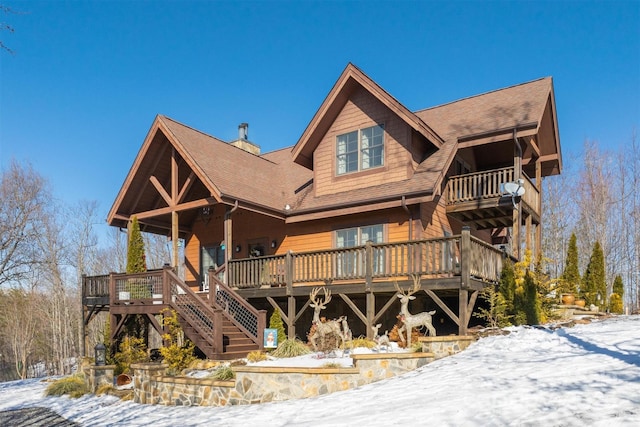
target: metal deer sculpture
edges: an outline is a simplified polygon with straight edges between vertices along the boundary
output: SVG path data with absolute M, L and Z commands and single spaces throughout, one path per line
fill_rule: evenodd
M 339 341 L 338 347 L 343 341 L 343 336 L 340 323 L 335 320 L 328 320 L 325 322 L 320 321 L 320 311 L 326 308 L 331 299 L 331 291 L 326 289 L 326 287 L 316 287 L 310 293 L 310 298 L 311 302 L 310 306 L 314 308 L 314 313 L 312 322 L 316 327 L 314 333 L 309 336 L 309 340 L 316 351 L 317 351 L 318 337 L 324 346 L 325 337 L 329 335 L 334 334 Z M 321 289 L 322 289 L 325 296 L 321 303 L 317 298 L 317 295 Z
M 390 341 L 388 335 L 388 331 L 384 331 L 386 332 L 382 335 L 378 335 L 379 328 L 383 325 L 381 324 L 375 324 L 377 325 L 371 327 L 373 332 L 374 337 L 374 341 L 376 342 L 378 348 L 381 348 L 383 346 L 387 348 L 387 350 L 390 346 Z
M 342 338 L 343 342 L 349 341 L 353 339 L 353 335 L 348 325 L 347 318 L 347 316 L 341 316 L 336 320 L 341 323 L 342 327 Z
M 397 297 L 400 298 L 401 304 L 401 309 L 400 318 L 403 322 L 403 326 L 399 328 L 398 333 L 402 341 L 407 343 L 407 347 L 411 347 L 411 332 L 413 327 L 421 327 L 423 326 L 427 328 L 429 335 L 436 336 L 436 331 L 432 324 L 432 316 L 436 311 L 423 312 L 413 315 L 408 312 L 408 302 L 416 298 L 412 295 L 420 289 L 420 278 L 417 274 L 413 276 L 414 285 L 412 290 L 403 291 L 396 282 L 395 286 L 398 292 Z M 406 331 L 407 337 L 406 342 L 401 332 Z

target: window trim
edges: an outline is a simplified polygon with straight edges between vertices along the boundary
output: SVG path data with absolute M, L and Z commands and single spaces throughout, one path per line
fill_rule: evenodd
M 334 149 L 335 147 L 335 176 L 342 176 L 371 170 L 385 167 L 385 136 L 386 132 L 384 123 L 376 123 L 376 124 L 336 135 Z M 381 133 L 382 143 L 378 145 L 365 148 L 362 145 L 363 136 L 364 132 L 375 128 L 377 127 L 381 129 Z M 372 150 L 377 148 L 381 146 L 380 164 L 364 168 L 363 165 L 364 158 L 363 154 L 364 150 Z M 345 137 L 356 132 L 357 134 L 356 140 L 357 146 L 356 150 L 348 151 L 348 141 L 345 141 L 345 153 L 338 153 L 339 149 L 339 140 L 341 137 Z M 353 170 L 347 170 L 348 164 L 347 160 L 349 155 L 357 154 L 357 169 Z M 345 170 L 344 172 L 340 172 L 340 156 L 345 156 L 344 166 Z

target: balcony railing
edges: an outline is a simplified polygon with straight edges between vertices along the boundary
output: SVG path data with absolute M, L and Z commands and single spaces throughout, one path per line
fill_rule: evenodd
M 306 283 L 370 281 L 376 279 L 407 277 L 414 274 L 427 278 L 436 278 L 460 276 L 463 272 L 464 262 L 468 263 L 470 276 L 485 282 L 497 282 L 502 268 L 504 253 L 488 244 L 473 237 L 467 231 L 460 235 L 441 238 L 393 243 L 371 244 L 356 247 L 297 253 L 290 252 L 284 255 L 234 260 L 229 261 L 227 270 L 229 286 L 241 289 L 249 288 L 283 286 Z M 469 254 L 465 260 L 462 254 Z
M 514 167 L 478 172 L 468 174 L 453 176 L 449 178 L 447 183 L 446 200 L 447 204 L 454 204 L 493 198 L 499 198 L 505 195 L 503 191 L 503 184 L 515 181 L 515 171 Z M 525 190 L 522 200 L 525 203 L 534 211 L 538 213 L 540 196 L 539 192 L 527 175 L 523 171 L 522 178 L 524 181 L 523 186 Z
M 357 247 L 297 253 L 289 252 L 285 255 L 233 260 L 229 261 L 226 270 L 227 286 L 221 286 L 213 272 L 210 281 L 219 285 L 209 289 L 209 304 L 224 310 L 232 310 L 238 298 L 230 288 L 246 289 L 251 288 L 291 286 L 295 284 L 310 284 L 328 282 L 366 282 L 391 280 L 417 274 L 426 279 L 459 277 L 463 286 L 472 279 L 495 284 L 499 279 L 505 257 L 505 253 L 470 235 L 470 231 L 466 229 L 459 235 L 448 237 L 391 243 L 375 244 L 370 243 Z M 170 293 L 162 269 L 133 275 L 122 274 L 88 277 L 83 281 L 83 295 L 89 297 L 94 290 L 102 294 L 107 286 L 111 305 L 166 303 L 175 297 L 176 293 L 185 294 L 185 289 L 173 289 Z M 251 334 L 255 328 L 247 328 Z

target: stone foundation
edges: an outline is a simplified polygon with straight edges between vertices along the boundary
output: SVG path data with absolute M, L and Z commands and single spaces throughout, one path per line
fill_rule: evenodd
M 476 339 L 472 336 L 459 336 L 454 335 L 450 336 L 419 337 L 419 342 L 422 343 L 422 348 L 423 352 L 428 352 L 433 353 L 436 359 L 438 359 L 458 353 L 468 347 Z
M 89 388 L 91 392 L 95 394 L 98 388 L 102 385 L 106 384 L 113 385 L 114 381 L 114 375 L 115 365 L 105 365 L 103 366 L 91 365 L 86 368 L 85 373 L 85 377 Z
M 306 368 L 247 366 L 237 366 L 232 368 L 237 375 L 234 381 L 220 381 L 203 378 L 172 377 L 164 375 L 167 366 L 159 364 L 132 364 L 135 379 L 134 384 L 134 402 L 141 403 L 172 405 L 223 406 L 249 404 L 312 397 L 353 388 L 405 373 L 425 365 L 435 359 L 432 353 L 389 353 L 387 354 L 357 354 L 352 356 L 355 366 L 351 368 Z

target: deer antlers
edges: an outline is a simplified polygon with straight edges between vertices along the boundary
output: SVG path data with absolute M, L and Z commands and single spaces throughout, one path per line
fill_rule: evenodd
M 411 274 L 411 277 L 413 281 L 413 289 L 410 289 L 406 291 L 401 288 L 395 280 L 394 283 L 396 289 L 400 295 L 397 296 L 399 297 L 403 296 L 405 297 L 409 297 L 421 289 L 421 279 L 419 274 Z
M 317 287 L 313 289 L 310 293 L 310 298 L 311 302 L 310 306 L 315 308 L 316 307 L 325 308 L 327 304 L 331 301 L 331 291 L 326 289 L 328 288 L 324 287 Z M 318 302 L 317 295 L 322 289 L 325 296 L 322 302 Z

